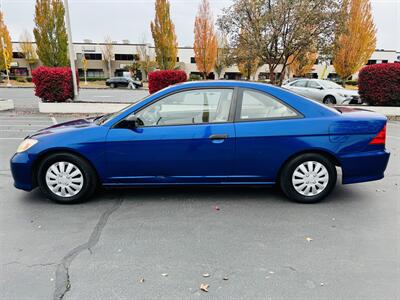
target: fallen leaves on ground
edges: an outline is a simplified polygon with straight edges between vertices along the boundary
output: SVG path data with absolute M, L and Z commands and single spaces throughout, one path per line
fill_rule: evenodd
M 205 291 L 203 292 L 208 292 L 209 284 L 200 284 L 200 290 Z

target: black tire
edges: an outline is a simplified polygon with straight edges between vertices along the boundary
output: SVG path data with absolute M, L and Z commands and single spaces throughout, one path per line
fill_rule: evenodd
M 323 100 L 323 103 L 326 104 L 333 104 L 333 105 L 337 103 L 336 100 L 336 98 L 334 97 L 335 96 L 330 95 L 326 96 Z
M 115 88 L 115 84 L 113 83 L 111 83 L 110 86 L 110 88 Z
M 42 193 L 49 199 L 55 202 L 63 204 L 72 204 L 79 203 L 83 202 L 87 200 L 93 195 L 96 190 L 98 186 L 98 180 L 97 175 L 95 171 L 91 165 L 85 160 L 75 155 L 68 153 L 54 153 L 56 154 L 51 154 L 43 159 L 40 164 L 38 170 L 37 174 L 38 184 Z M 82 187 L 79 192 L 75 195 L 68 197 L 64 197 L 57 195 L 51 191 L 46 182 L 46 173 L 50 166 L 58 162 L 67 162 L 71 163 L 77 167 L 81 173 L 83 178 L 83 182 Z
M 321 201 L 327 196 L 331 193 L 336 184 L 337 176 L 337 172 L 334 164 L 331 160 L 324 156 L 319 154 L 313 153 L 306 153 L 298 156 L 292 159 L 286 163 L 282 170 L 280 175 L 279 182 L 281 189 L 286 196 L 293 201 L 307 204 L 316 203 Z M 297 191 L 292 180 L 295 170 L 302 164 L 310 161 L 317 162 L 323 165 L 326 169 L 329 175 L 327 184 L 325 188 L 317 194 L 310 196 L 304 195 Z

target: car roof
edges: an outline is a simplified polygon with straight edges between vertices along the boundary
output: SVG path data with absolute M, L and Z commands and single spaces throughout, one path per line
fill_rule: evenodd
M 203 81 L 192 81 L 175 84 L 174 87 L 186 88 L 197 87 L 243 87 L 250 88 L 263 89 L 266 87 L 275 88 L 277 87 L 270 84 L 255 82 L 244 81 L 236 80 L 205 80 Z

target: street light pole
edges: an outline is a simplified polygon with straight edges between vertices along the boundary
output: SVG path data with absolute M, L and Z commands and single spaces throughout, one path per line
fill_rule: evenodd
M 68 0 L 64 0 L 65 10 L 65 16 L 66 26 L 68 38 L 69 53 L 70 63 L 72 74 L 73 84 L 74 96 L 75 100 L 78 96 L 78 88 L 76 75 L 75 60 L 75 55 L 73 46 L 71 30 L 70 21 L 69 11 Z

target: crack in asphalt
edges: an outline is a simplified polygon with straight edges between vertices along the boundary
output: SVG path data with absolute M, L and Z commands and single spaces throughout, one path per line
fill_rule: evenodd
M 55 265 L 56 263 L 51 262 L 49 263 L 43 263 L 31 264 L 27 264 L 17 261 L 13 261 L 8 263 L 2 264 L 2 266 L 15 265 L 13 264 L 20 265 L 30 268 L 35 267 L 43 267 Z
M 96 245 L 100 238 L 102 231 L 107 223 L 109 218 L 112 213 L 119 209 L 122 204 L 123 200 L 121 198 L 116 200 L 114 204 L 109 208 L 101 215 L 88 240 L 88 241 L 74 248 L 65 255 L 57 266 L 56 273 L 54 296 L 53 299 L 55 300 L 59 300 L 63 299 L 65 295 L 71 288 L 69 269 L 72 262 L 82 251 L 87 250 L 92 254 L 92 248 Z

